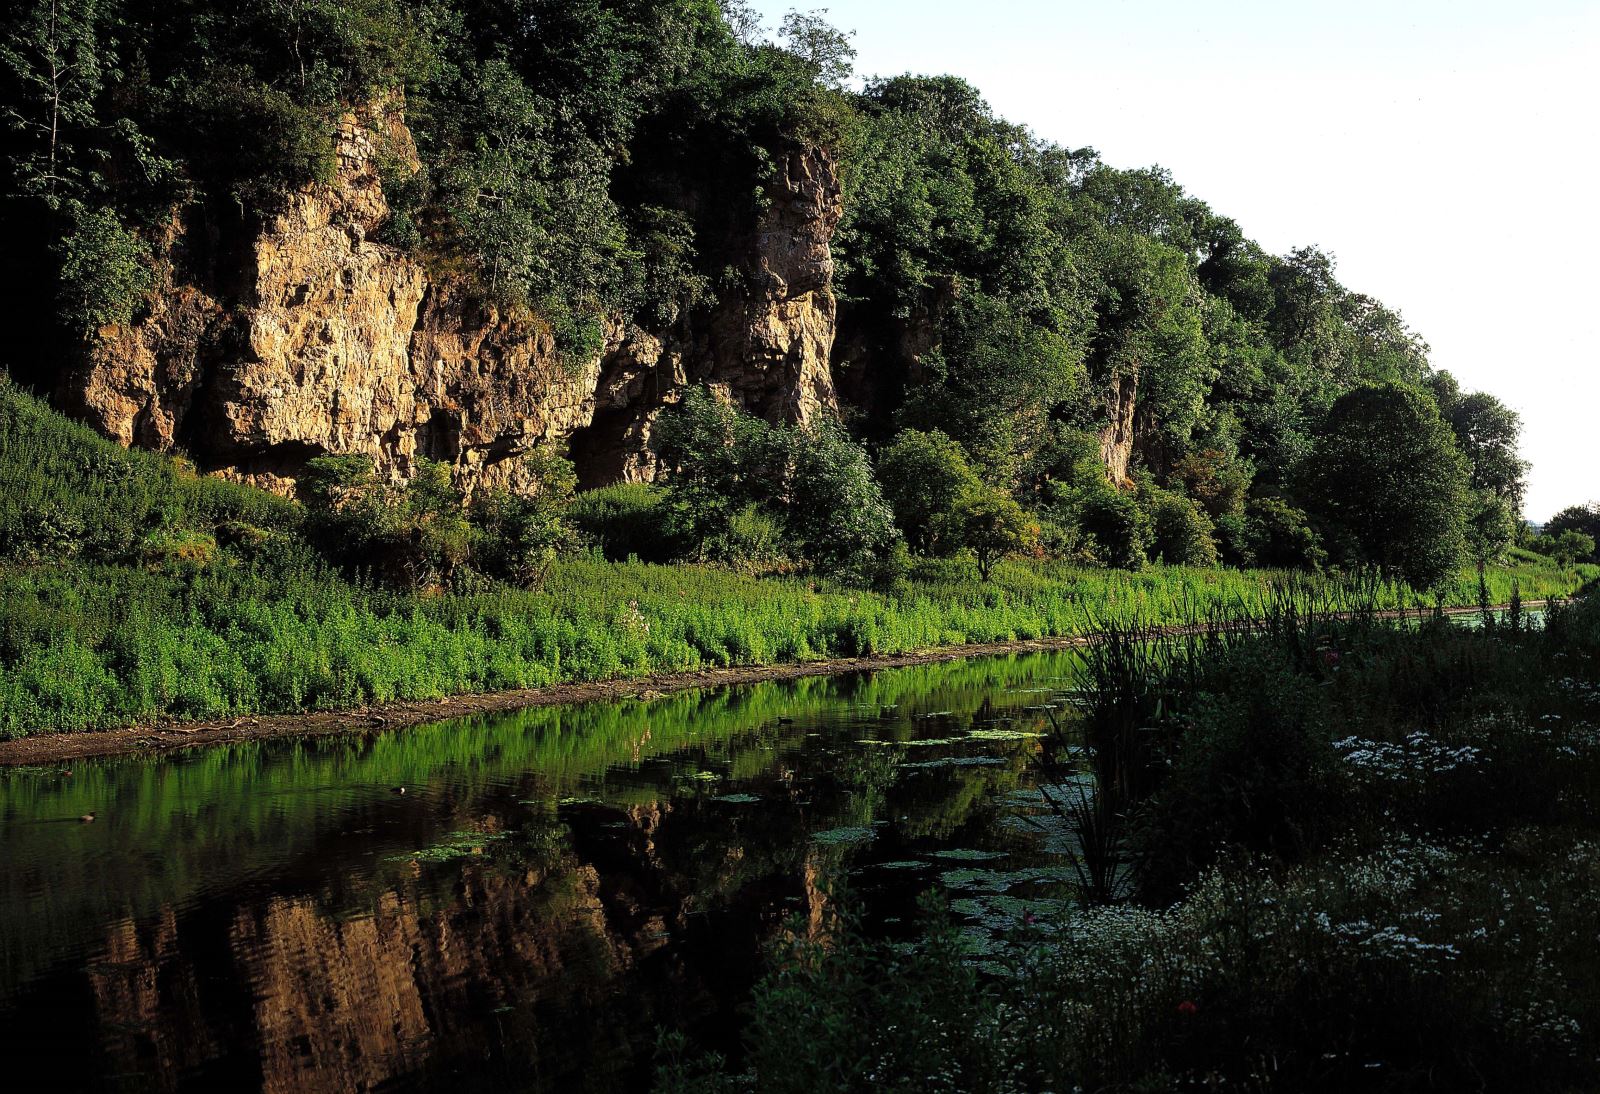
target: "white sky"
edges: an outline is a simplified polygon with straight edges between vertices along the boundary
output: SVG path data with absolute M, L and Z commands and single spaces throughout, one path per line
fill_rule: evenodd
M 1600 496 L 1600 28 L 1600 0 L 1070 0 L 817 0 L 831 22 L 855 33 L 859 74 L 954 73 L 976 85 L 1000 114 L 1062 145 L 1095 147 L 1115 167 L 1162 165 L 1186 188 L 1274 253 L 1313 243 L 1337 256 L 1341 281 L 1394 307 L 1430 342 L 1434 366 L 1452 371 L 1467 389 L 1490 390 L 1524 416 L 1523 456 L 1533 462 L 1526 515 L 1540 521 L 1566 505 Z M 770 27 L 801 3 L 754 0 Z

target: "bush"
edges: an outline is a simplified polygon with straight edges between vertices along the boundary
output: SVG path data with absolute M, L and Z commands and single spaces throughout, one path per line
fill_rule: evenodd
M 988 581 L 997 562 L 1008 555 L 1038 551 L 1041 530 L 1031 522 L 1016 501 L 1002 492 L 981 489 L 971 492 L 960 501 L 949 520 L 959 544 L 974 555 L 981 580 Z
M 414 478 L 402 486 L 378 481 L 371 458 L 363 455 L 320 456 L 309 461 L 299 487 L 308 511 L 308 533 L 325 555 L 350 570 L 370 573 L 399 588 L 422 589 L 445 584 L 470 556 L 473 532 L 465 513 L 465 498 L 453 484 L 448 465 L 421 460 Z
M 885 497 L 894 512 L 896 522 L 911 548 L 921 554 L 950 553 L 962 544 L 949 534 L 949 520 L 961 499 L 981 486 L 960 445 L 940 431 L 905 430 L 878 454 L 877 472 Z
M 475 498 L 469 512 L 473 527 L 472 558 L 475 567 L 487 575 L 528 588 L 539 588 L 557 557 L 574 549 L 578 537 L 565 517 L 576 483 L 576 475 L 570 462 L 542 448 L 523 456 L 524 466 L 530 478 L 530 492 L 517 495 L 499 489 Z
M 821 571 L 854 582 L 883 585 L 899 577 L 904 568 L 904 544 L 864 450 L 833 423 L 825 422 L 790 434 L 793 453 L 790 486 L 782 518 L 789 538 L 798 544 L 808 562 Z
M 857 583 L 892 580 L 901 564 L 900 537 L 864 450 L 835 424 L 823 421 L 805 429 L 769 425 L 702 389 L 694 389 L 657 427 L 658 450 L 667 466 L 666 488 L 679 534 L 699 558 L 729 562 L 744 538 L 733 529 L 734 518 L 752 508 L 767 514 L 781 529 L 783 540 L 795 554 L 820 571 Z
M 1104 482 L 1075 492 L 1067 507 L 1088 540 L 1087 548 L 1090 554 L 1103 565 L 1136 571 L 1146 563 L 1151 533 L 1147 518 L 1132 493 L 1121 491 Z
M 1592 536 L 1570 529 L 1556 533 L 1545 533 L 1535 537 L 1529 543 L 1529 549 L 1553 559 L 1562 567 L 1571 567 L 1576 561 L 1593 559 L 1596 548 L 1596 541 Z
M 1220 522 L 1224 517 L 1242 513 L 1250 480 L 1250 474 L 1236 459 L 1217 449 L 1204 449 L 1186 455 L 1175 464 L 1169 477 L 1168 485 L 1181 485 L 1185 494 L 1199 503 L 1212 520 Z
M 665 562 L 679 555 L 683 549 L 672 525 L 672 516 L 664 490 L 645 483 L 623 483 L 588 491 L 577 495 L 567 510 L 567 518 L 583 540 L 599 548 L 607 559 L 620 562 L 633 558 L 649 562 Z
M 1252 499 L 1247 503 L 1245 521 L 1245 541 L 1256 564 L 1271 568 L 1319 570 L 1326 562 L 1326 554 L 1316 533 L 1311 527 L 1306 513 L 1279 499 L 1265 497 Z
M 1600 502 L 1592 502 L 1585 505 L 1575 505 L 1567 507 L 1553 516 L 1543 529 L 1545 536 L 1559 536 L 1567 532 L 1585 535 L 1600 545 Z M 1600 554 L 1596 553 L 1597 548 L 1592 548 L 1584 561 L 1600 562 Z
M 1182 707 L 1178 729 L 1162 761 L 1163 782 L 1140 811 L 1134 855 L 1141 864 L 1140 884 L 1146 899 L 1156 905 L 1173 900 L 1230 845 L 1293 860 L 1320 845 L 1339 818 L 1332 741 L 1317 718 L 1312 687 L 1279 650 L 1264 644 L 1244 647 L 1204 666 L 1207 675 L 1195 686 L 1206 698 Z
M 1143 499 L 1147 509 L 1151 532 L 1151 549 L 1153 554 L 1166 564 L 1208 567 L 1218 563 L 1218 551 L 1215 539 L 1215 526 L 1198 504 L 1187 497 L 1164 490 L 1149 490 Z
M 106 325 L 127 323 L 154 280 L 147 246 L 125 227 L 111 209 L 79 206 L 73 211 L 70 228 L 58 244 L 60 273 L 61 313 L 64 321 L 76 331 L 87 333 Z

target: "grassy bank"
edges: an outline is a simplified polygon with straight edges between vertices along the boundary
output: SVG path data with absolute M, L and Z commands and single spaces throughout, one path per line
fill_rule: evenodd
M 929 933 L 917 944 L 875 942 L 844 924 L 825 943 L 792 942 L 755 996 L 746 1067 L 733 1076 L 715 1062 L 669 1061 L 660 1082 L 664 1090 L 1258 1091 L 1593 1090 L 1600 1081 L 1600 886 L 1600 601 L 1557 610 L 1543 632 L 1282 619 L 1265 634 L 1110 644 L 1091 652 L 1080 737 L 1084 771 L 1062 770 L 1054 791 L 1080 864 L 1115 863 L 1107 891 L 1083 886 L 1071 911 L 1015 914 L 1011 949 L 977 960 L 936 899 L 929 904 Z
M 817 578 L 754 578 L 706 566 L 609 563 L 591 555 L 559 562 L 539 592 L 494 585 L 477 592 L 416 596 L 350 578 L 328 566 L 301 538 L 299 507 L 261 492 L 188 473 L 180 462 L 111 445 L 11 388 L 0 387 L 0 737 L 97 729 L 167 718 L 200 719 L 344 707 L 549 684 L 1085 633 L 1117 620 L 1175 621 L 1217 608 L 1249 607 L 1286 580 L 1329 590 L 1323 578 L 1267 572 L 1152 567 L 1135 573 L 1044 563 L 1004 563 L 987 585 L 963 562 L 927 563 L 890 591 L 868 591 Z M 1600 569 L 1564 571 L 1531 554 L 1490 573 L 1490 597 L 1504 601 L 1516 584 L 1527 599 L 1567 594 Z M 1476 576 L 1465 572 L 1446 600 L 1466 605 L 1478 600 Z M 1397 586 L 1380 591 L 1384 606 L 1402 606 L 1418 599 Z
M 1136 574 L 1041 564 L 1007 564 L 990 585 L 979 585 L 959 566 L 925 568 L 900 588 L 881 593 L 792 578 L 751 578 L 708 567 L 610 563 L 585 559 L 562 563 L 540 593 L 508 589 L 470 595 L 408 596 L 353 583 L 308 560 L 293 566 L 216 563 L 188 572 L 98 564 L 11 567 L 0 575 L 0 737 L 113 727 L 157 718 L 197 719 L 359 705 L 724 666 L 857 656 L 942 646 L 1086 633 L 1116 620 L 1178 621 L 1200 611 L 1259 603 L 1283 580 L 1324 583 L 1281 573 L 1152 568 Z M 1574 574 L 1526 566 L 1493 573 L 1493 596 L 1508 596 L 1514 580 L 1527 598 L 1565 594 L 1577 585 Z M 1475 579 L 1465 574 L 1450 600 L 1467 605 L 1477 600 Z M 1386 590 L 1386 605 L 1414 602 L 1407 589 Z

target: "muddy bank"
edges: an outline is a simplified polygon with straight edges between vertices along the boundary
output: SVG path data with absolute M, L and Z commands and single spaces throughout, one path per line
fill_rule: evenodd
M 74 760 L 163 751 L 277 737 L 312 737 L 343 733 L 374 733 L 468 716 L 499 713 L 535 706 L 642 698 L 674 691 L 904 667 L 974 657 L 1080 648 L 1097 641 L 1095 634 L 944 647 L 900 654 L 759 666 L 733 667 L 457 696 L 438 700 L 407 701 L 347 710 L 254 715 L 222 720 L 157 724 L 102 731 L 40 735 L 0 743 L 0 767 L 65 763 Z M 1205 628 L 1201 625 L 1156 628 L 1166 634 L 1197 633 Z M 1447 615 L 1473 614 L 1480 608 L 1445 608 Z M 1524 608 L 1538 608 L 1546 602 L 1530 601 Z M 1386 612 L 1382 616 L 1396 618 L 1402 613 Z

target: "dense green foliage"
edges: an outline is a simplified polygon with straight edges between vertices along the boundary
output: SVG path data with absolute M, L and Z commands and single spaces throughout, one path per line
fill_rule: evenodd
M 928 901 L 929 933 L 916 943 L 876 941 L 847 922 L 821 939 L 803 935 L 779 949 L 777 966 L 756 992 L 745 1071 L 735 1079 L 713 1062 L 670 1059 L 658 1075 L 661 1090 L 1284 1090 L 1591 1089 L 1595 1078 L 1600 998 L 1592 936 L 1600 917 L 1595 797 L 1600 791 L 1600 603 L 1590 599 L 1553 612 L 1542 632 L 1513 617 L 1470 630 L 1429 621 L 1405 626 L 1278 615 L 1266 634 L 1159 642 L 1134 632 L 1090 654 L 1080 741 L 1097 798 L 1114 798 L 1111 808 L 1063 813 L 1082 857 L 1100 846 L 1124 864 L 1107 905 L 1023 917 L 1008 949 L 974 952 L 939 900 Z M 1096 822 L 1116 828 L 1109 842 L 1085 838 Z
M 903 568 L 899 535 L 864 450 L 830 422 L 803 429 L 770 425 L 697 388 L 688 392 L 682 404 L 661 420 L 656 445 L 669 470 L 667 493 L 681 541 L 696 545 L 702 559 L 764 562 L 791 553 L 827 573 L 860 583 L 893 581 Z
M 1464 527 L 1469 503 L 1467 465 L 1433 404 L 1422 391 L 1395 384 L 1362 387 L 1341 397 L 1331 409 L 1324 433 L 1318 437 L 1306 470 L 1305 492 L 1328 531 L 1329 544 L 1336 556 L 1353 564 L 1370 563 L 1426 588 L 1457 568 L 1464 551 Z
M 1072 631 L 1131 605 L 1103 601 L 1142 582 L 1092 570 L 1160 564 L 1148 586 L 1176 597 L 1197 567 L 1238 566 L 1214 586 L 1248 598 L 1266 579 L 1243 568 L 1378 570 L 1464 602 L 1460 564 L 1503 562 L 1522 494 L 1516 417 L 1489 396 L 1463 394 L 1394 311 L 1338 284 L 1330 257 L 1309 248 L 1273 258 L 1159 170 L 1121 171 L 994 116 L 975 89 L 952 77 L 893 77 L 847 92 L 851 43 L 818 16 L 793 13 L 771 41 L 743 4 L 710 0 L 243 0 L 16 0 L 0 43 L 0 93 L 11 107 L 1 142 L 2 306 L 13 309 L 13 370 L 50 388 L 82 331 L 137 315 L 153 276 L 152 244 L 181 219 L 220 252 L 242 244 L 293 187 L 331 179 L 340 120 L 372 126 L 392 215 L 380 238 L 504 307 L 545 324 L 567 352 L 592 350 L 604 319 L 687 328 L 711 297 L 749 291 L 748 240 L 782 154 L 818 144 L 837 154 L 845 204 L 837 235 L 840 387 L 853 402 L 841 423 L 769 424 L 693 389 L 657 425 L 665 483 L 573 495 L 571 467 L 549 450 L 528 457 L 537 491 L 466 499 L 441 467 L 423 463 L 411 483 L 383 482 L 357 457 L 313 459 L 296 504 L 189 474 L 176 462 L 116 453 L 8 389 L 2 410 L 5 731 L 352 702 L 556 680 Z M 1530 545 L 1565 563 L 1584 553 L 1577 516 Z M 1570 589 L 1570 571 L 1524 559 L 1528 594 Z M 403 107 L 421 162 L 388 145 L 382 113 Z M 671 576 L 648 562 L 732 566 L 751 582 L 692 567 Z M 1379 468 L 1362 444 L 1397 430 Z
M 920 563 L 910 577 L 874 593 L 829 578 L 740 576 L 716 567 L 548 558 L 549 517 L 538 500 L 489 499 L 463 512 L 443 478 L 423 476 L 404 489 L 370 482 L 362 466 L 337 460 L 322 466 L 313 488 L 346 498 L 346 507 L 296 504 L 250 488 L 194 475 L 176 460 L 116 447 L 6 385 L 0 398 L 0 736 L 102 727 L 158 718 L 197 718 L 356 705 L 561 682 L 1081 633 L 1132 613 L 1172 620 L 1194 605 L 1258 604 L 1283 574 L 1164 568 L 1134 575 L 1057 563 L 996 565 L 988 585 L 974 583 L 970 564 L 956 560 Z M 578 505 L 588 514 L 577 523 L 614 551 L 638 554 L 633 541 L 668 505 L 645 488 L 627 487 Z M 1597 570 L 1575 572 L 1534 563 L 1491 572 L 1493 596 L 1504 599 L 1517 579 L 1528 596 L 1567 592 Z M 322 538 L 370 536 L 351 567 Z M 373 571 L 383 546 L 405 571 L 398 583 Z M 1476 600 L 1476 582 L 1464 574 L 1447 596 L 1462 605 Z M 839 459 L 845 484 L 861 482 L 859 449 Z M 802 520 L 795 543 L 827 533 Z M 536 589 L 521 583 L 524 565 L 538 570 Z M 447 583 L 440 567 L 452 557 L 457 571 Z M 848 441 L 819 444 L 824 459 Z M 1410 595 L 1396 587 L 1385 594 L 1395 604 Z M 414 586 L 445 583 L 421 597 Z
M 592 344 L 604 313 L 669 321 L 708 290 L 708 273 L 721 275 L 727 233 L 757 208 L 771 150 L 781 139 L 835 140 L 847 108 L 830 85 L 847 59 L 820 22 L 802 17 L 788 26 L 791 49 L 739 41 L 716 0 L 511 0 L 481 4 L 452 0 L 254 0 L 220 5 L 209 0 L 15 0 L 0 45 L 0 98 L 8 104 L 0 219 L 19 230 L 6 266 L 28 307 L 53 302 L 67 330 L 126 319 L 149 281 L 148 235 L 180 210 L 198 210 L 221 231 L 270 211 L 288 188 L 332 177 L 334 132 L 340 116 L 403 96 L 423 167 L 416 171 L 395 148 L 383 181 L 396 213 L 383 238 L 468 277 L 503 304 L 532 308 L 572 350 Z M 689 206 L 682 195 L 694 188 L 716 190 L 715 199 Z
M 1556 514 L 1544 527 L 1543 534 L 1558 541 L 1570 534 L 1586 537 L 1600 544 L 1600 502 L 1592 502 L 1585 505 L 1573 505 Z M 1592 545 L 1586 555 L 1590 561 L 1600 561 L 1600 555 Z M 1579 546 L 1576 540 L 1568 539 L 1565 543 L 1570 547 Z M 1584 552 L 1580 550 L 1574 553 L 1580 559 L 1586 557 Z
M 826 145 L 840 161 L 844 209 L 837 235 L 841 384 L 911 551 L 938 556 L 961 546 L 935 527 L 973 487 L 965 470 L 1030 510 L 1046 554 L 1130 568 L 1151 560 L 1397 568 L 1399 556 L 1340 517 L 1366 500 L 1312 451 L 1340 400 L 1368 384 L 1405 384 L 1436 407 L 1467 467 L 1466 495 L 1417 525 L 1439 531 L 1431 561 L 1407 563 L 1413 581 L 1443 578 L 1462 560 L 1493 562 L 1511 539 L 1523 494 L 1515 415 L 1489 395 L 1462 393 L 1393 310 L 1338 283 L 1330 256 L 1308 247 L 1274 258 L 1160 170 L 1113 169 L 1089 149 L 1062 149 L 993 114 L 976 89 L 953 77 L 893 76 L 849 93 L 851 41 L 816 14 L 792 12 L 773 36 L 736 0 L 429 0 L 404 5 L 393 0 L 17 0 L 0 47 L 0 93 L 8 104 L 0 217 L 8 242 L 0 299 L 39 340 L 14 342 L 13 373 L 48 388 L 64 355 L 37 316 L 55 311 L 67 336 L 133 316 L 152 281 L 151 243 L 177 218 L 197 222 L 225 249 L 296 185 L 332 178 L 335 124 L 346 115 L 373 127 L 392 215 L 380 238 L 549 329 L 568 353 L 592 352 L 607 317 L 661 329 L 688 323 L 708 300 L 749 289 L 748 241 L 780 156 L 800 145 Z M 783 494 L 698 505 L 688 482 L 675 486 L 682 554 L 762 566 L 809 565 L 878 580 L 900 567 L 869 472 L 847 440 L 824 425 L 788 456 Z M 1108 482 L 1081 457 L 1105 436 L 1143 479 Z M 1441 479 L 1386 478 L 1385 513 L 1407 511 Z M 404 107 L 421 165 L 392 143 L 382 113 Z M 915 470 L 937 475 L 927 499 L 907 487 Z M 454 569 L 442 540 L 424 570 Z M 773 476 L 760 467 L 732 473 L 753 483 Z

